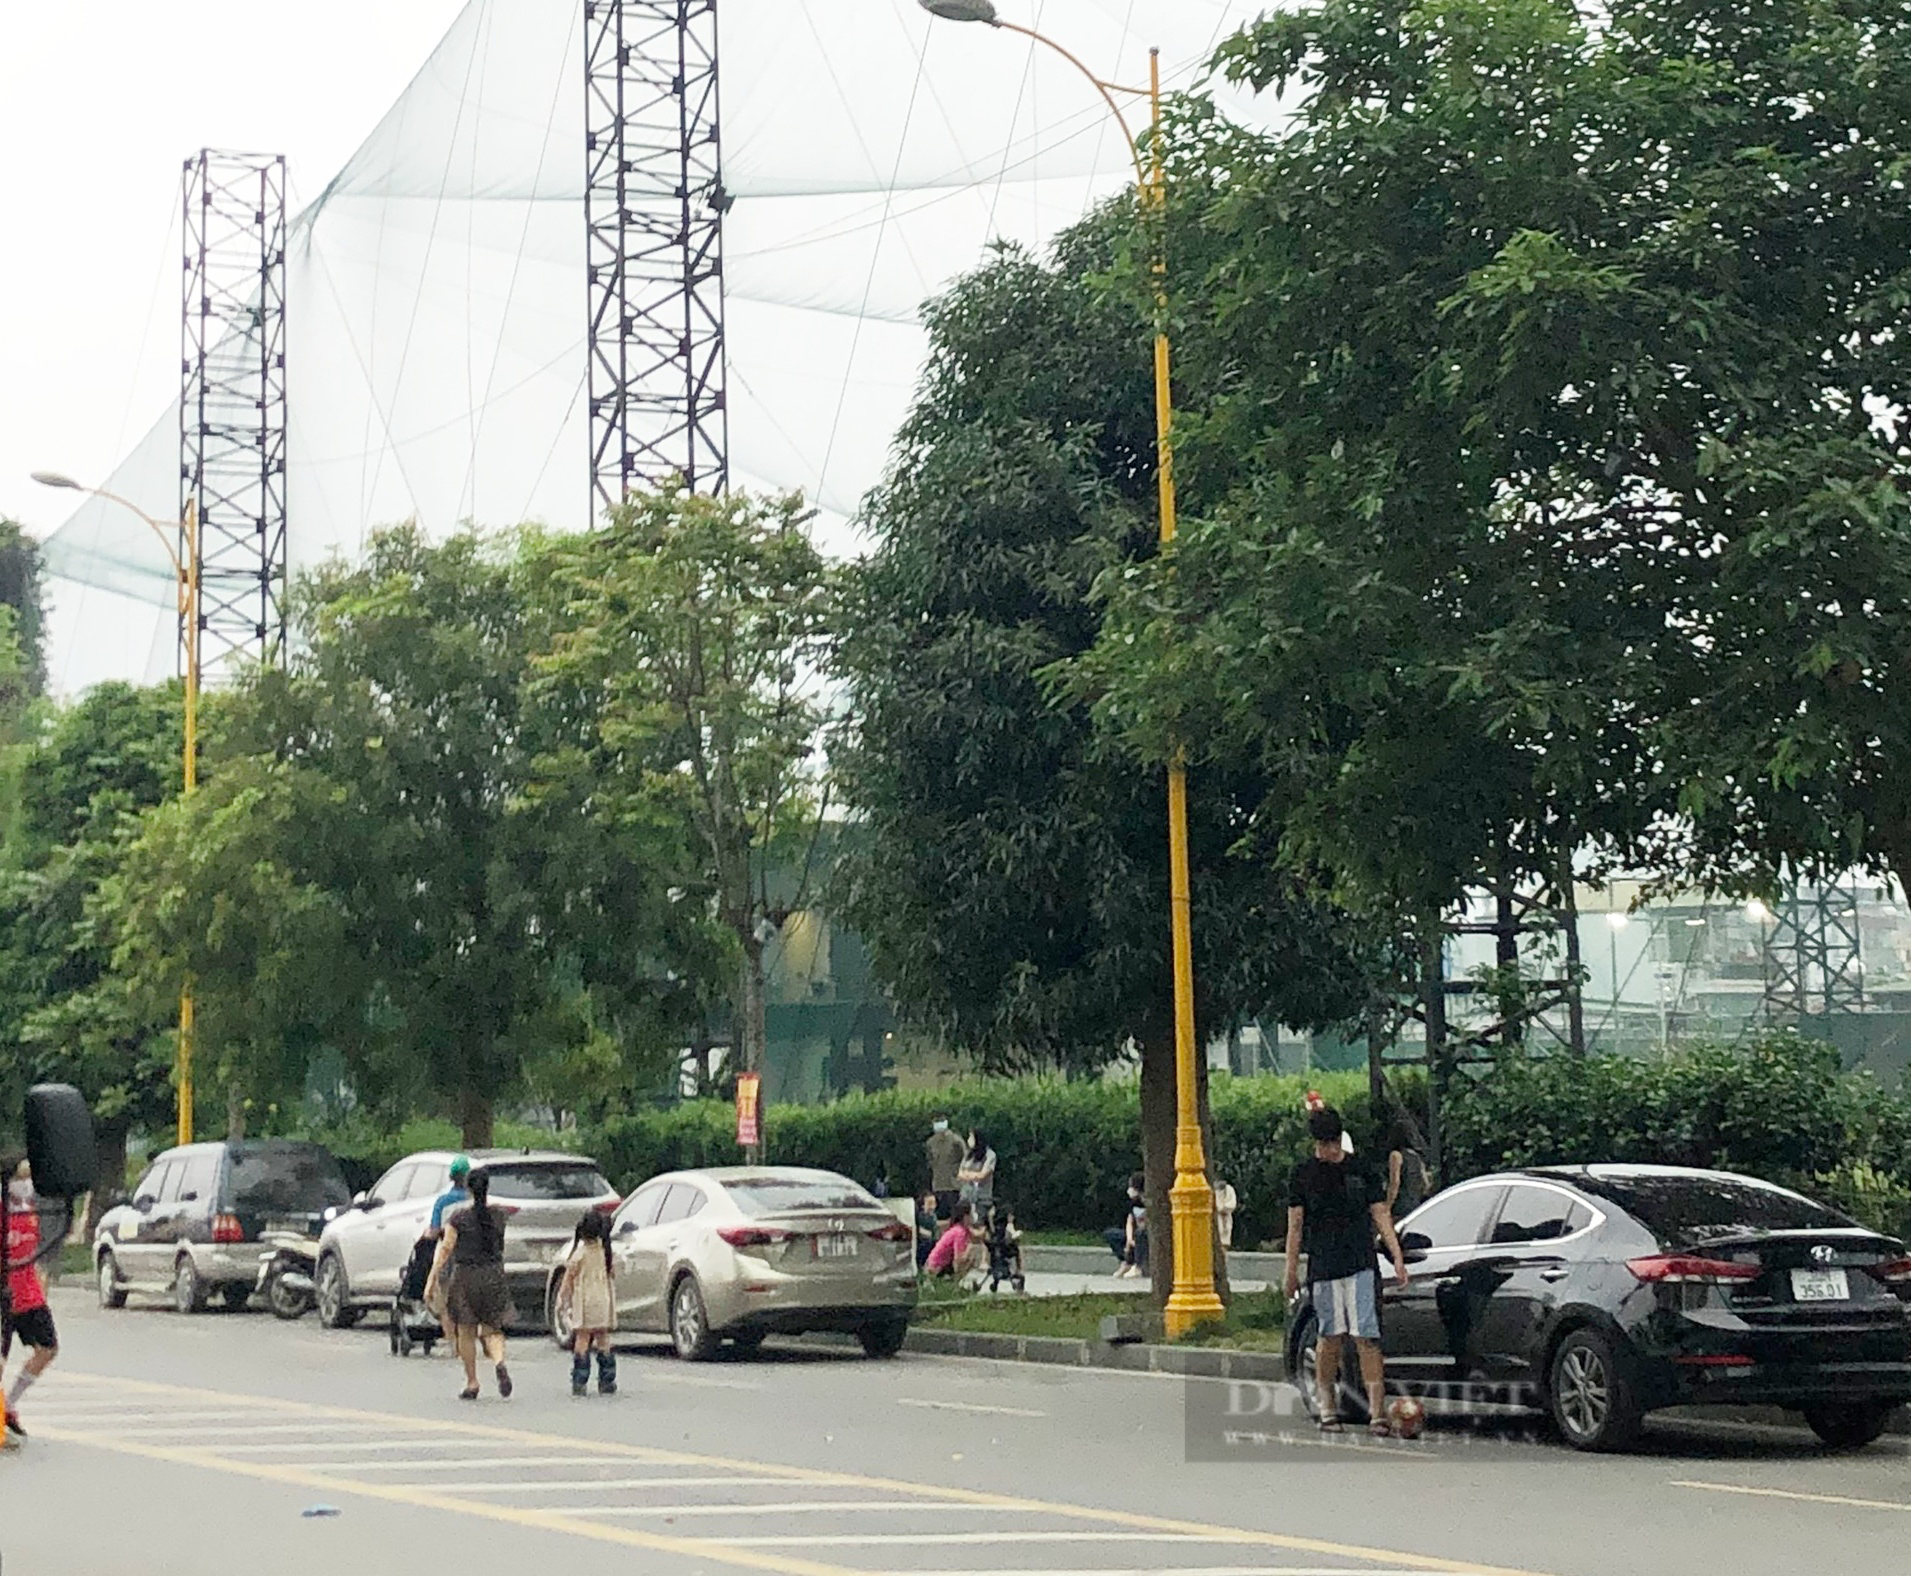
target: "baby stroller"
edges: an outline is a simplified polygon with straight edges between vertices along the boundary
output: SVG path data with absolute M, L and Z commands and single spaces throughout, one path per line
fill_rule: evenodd
M 424 1292 L 437 1247 L 437 1239 L 422 1235 L 415 1244 L 390 1307 L 389 1322 L 390 1351 L 396 1356 L 409 1356 L 415 1347 L 428 1356 L 442 1334 L 441 1322 L 424 1302 Z
M 985 1240 L 988 1256 L 989 1291 L 995 1292 L 1006 1279 L 1017 1293 L 1024 1291 L 1025 1283 L 1020 1246 L 1020 1233 L 1015 1224 L 1012 1211 L 998 1204 L 991 1209 Z

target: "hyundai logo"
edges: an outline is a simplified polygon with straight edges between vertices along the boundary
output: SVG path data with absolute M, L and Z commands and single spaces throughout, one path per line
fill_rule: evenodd
M 1828 1245 L 1819 1244 L 1810 1248 L 1810 1257 L 1815 1264 L 1826 1265 L 1831 1263 L 1835 1256 L 1835 1249 Z

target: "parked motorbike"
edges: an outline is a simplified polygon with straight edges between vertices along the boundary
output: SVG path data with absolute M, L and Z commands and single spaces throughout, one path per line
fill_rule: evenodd
M 314 1276 L 319 1245 L 316 1235 L 292 1231 L 268 1231 L 260 1238 L 266 1245 L 255 1290 L 276 1318 L 295 1321 L 311 1310 L 315 1302 Z

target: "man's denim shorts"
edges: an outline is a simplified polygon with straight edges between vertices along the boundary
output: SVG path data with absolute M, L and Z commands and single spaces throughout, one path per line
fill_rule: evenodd
M 1321 1335 L 1329 1337 L 1350 1336 L 1361 1339 L 1378 1339 L 1380 1335 L 1377 1301 L 1378 1277 L 1374 1270 L 1364 1270 L 1351 1276 L 1312 1283 L 1310 1292 Z

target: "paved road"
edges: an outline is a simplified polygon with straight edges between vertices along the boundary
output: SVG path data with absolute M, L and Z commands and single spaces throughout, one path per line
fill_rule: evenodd
M 1900 1567 L 1911 1515 L 1911 1455 L 1902 1439 L 1839 1458 L 1786 1431 L 1677 1425 L 1656 1429 L 1645 1452 L 1622 1460 L 1578 1457 L 1526 1435 L 1498 1438 L 1447 1425 L 1416 1445 L 1327 1444 L 1260 1413 L 1243 1421 L 1247 1460 L 1190 1463 L 1189 1447 L 1215 1448 L 1230 1397 L 1239 1412 L 1269 1398 L 1201 1381 L 908 1356 L 881 1364 L 844 1352 L 771 1347 L 761 1359 L 688 1367 L 654 1349 L 626 1354 L 620 1397 L 570 1399 L 567 1362 L 540 1341 L 515 1344 L 516 1398 L 461 1404 L 452 1360 L 390 1357 L 377 1333 L 331 1333 L 254 1314 L 185 1318 L 150 1307 L 100 1314 L 80 1293 L 55 1293 L 68 1354 L 23 1410 L 33 1441 L 0 1461 L 0 1553 L 7 1576 L 105 1576 L 196 1568 L 337 1576 L 343 1572 L 600 1574 L 771 1571 L 790 1576 L 1288 1576 L 1419 1571 L 1651 1576 L 1729 1566 L 1736 1576 Z M 340 1514 L 311 1520 L 300 1512 L 322 1503 Z

